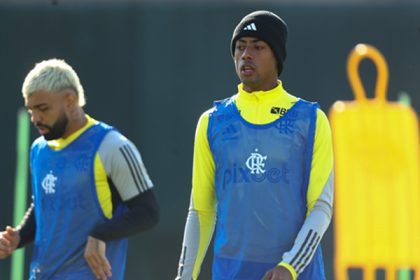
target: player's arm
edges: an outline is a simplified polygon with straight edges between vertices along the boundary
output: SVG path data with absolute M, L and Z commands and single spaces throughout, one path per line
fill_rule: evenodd
M 124 202 L 128 207 L 128 211 L 118 218 L 96 226 L 91 232 L 86 245 L 84 256 L 88 263 L 92 271 L 98 279 L 106 279 L 112 276 L 110 264 L 105 256 L 106 254 L 106 241 L 123 238 L 134 235 L 149 229 L 158 223 L 159 215 L 159 208 L 152 189 L 150 189 Z
M 150 189 L 124 202 L 127 206 L 129 210 L 120 217 L 99 225 L 92 230 L 90 236 L 105 241 L 124 238 L 143 232 L 155 226 L 159 220 L 159 209 L 157 201 L 155 197 L 154 191 Z
M 19 241 L 18 248 L 24 247 L 26 245 L 34 241 L 35 238 L 36 226 L 35 214 L 34 203 L 32 202 L 26 212 L 21 222 L 17 227 L 16 229 L 19 231 L 19 235 L 20 239 Z
M 317 116 L 313 155 L 307 197 L 307 203 L 308 213 L 304 223 L 295 240 L 293 247 L 283 255 L 282 262 L 278 265 L 282 266 L 290 271 L 295 280 L 297 275 L 302 272 L 312 259 L 313 255 L 330 223 L 332 215 L 333 203 L 333 190 L 334 186 L 333 169 L 333 154 L 331 132 L 328 120 L 325 114 L 318 108 Z
M 141 158 L 140 154 L 135 146 L 126 138 L 118 132 L 110 131 L 100 145 L 98 153 L 95 158 L 95 179 L 99 201 L 104 214 L 109 220 L 94 227 L 90 233 L 86 244 L 84 256 L 88 264 L 92 271 L 98 279 L 105 279 L 112 276 L 110 264 L 106 257 L 106 241 L 116 239 L 124 238 L 141 232 L 149 229 L 157 224 L 159 219 L 159 210 L 157 202 L 152 189 L 153 185 L 148 175 Z M 120 203 L 124 203 L 128 209 L 121 216 L 113 217 L 114 211 Z
M 200 272 L 201 265 L 212 237 L 214 227 L 216 211 L 216 198 L 214 188 L 214 177 L 215 167 L 213 158 L 210 149 L 207 137 L 208 117 L 208 112 L 205 112 L 200 118 L 198 122 L 195 136 L 193 165 L 192 188 L 190 204 L 185 229 L 181 253 L 176 280 L 186 280 L 197 279 Z
M 111 194 L 114 198 L 112 203 L 114 210 L 120 202 L 125 204 L 129 210 L 119 217 L 115 217 L 104 223 L 96 226 L 91 232 L 91 236 L 104 241 L 118 239 L 128 237 L 140 233 L 153 227 L 159 222 L 159 207 L 153 190 L 153 186 L 143 162 L 140 154 L 134 144 L 118 132 L 112 130 L 104 140 L 99 149 L 99 155 L 108 179 L 111 190 Z
M 9 257 L 16 249 L 24 246 L 29 243 L 33 241 L 35 237 L 35 228 L 36 228 L 33 208 L 34 208 L 33 202 L 28 209 L 26 213 L 19 226 L 15 228 L 8 226 L 6 228 L 3 232 L 0 232 L 0 260 Z

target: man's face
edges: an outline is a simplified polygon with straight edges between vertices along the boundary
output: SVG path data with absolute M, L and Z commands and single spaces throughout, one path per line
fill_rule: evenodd
M 277 63 L 273 51 L 267 43 L 254 37 L 242 37 L 236 41 L 235 46 L 234 58 L 236 71 L 237 74 L 243 84 L 244 90 L 248 92 L 262 90 L 268 90 L 274 88 L 277 84 Z
M 43 135 L 46 140 L 51 140 L 61 138 L 66 132 L 69 120 L 65 109 L 66 107 L 66 93 L 53 93 L 45 91 L 37 91 L 25 100 L 25 104 L 29 113 L 31 116 L 31 121 L 35 126 L 40 134 Z

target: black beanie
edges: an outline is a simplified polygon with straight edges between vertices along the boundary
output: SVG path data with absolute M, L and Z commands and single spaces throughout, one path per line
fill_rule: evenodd
M 243 18 L 236 27 L 233 33 L 231 41 L 231 53 L 234 58 L 235 46 L 237 40 L 242 37 L 255 37 L 264 41 L 270 46 L 277 60 L 278 72 L 279 77 L 283 68 L 283 64 L 286 58 L 286 43 L 288 30 L 285 22 L 280 17 L 273 13 L 268 11 L 254 11 Z

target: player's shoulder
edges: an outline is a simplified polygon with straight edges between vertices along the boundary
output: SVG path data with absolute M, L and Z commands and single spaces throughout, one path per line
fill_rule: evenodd
M 42 136 L 37 137 L 35 140 L 34 140 L 32 144 L 33 146 L 38 145 L 41 143 L 42 143 L 46 142 L 45 138 Z
M 198 121 L 197 126 L 198 127 L 207 127 L 207 126 L 209 122 L 210 117 L 215 115 L 214 114 L 217 112 L 218 109 L 216 103 L 214 106 L 208 109 L 201 114 Z
M 117 130 L 110 130 L 106 135 L 103 140 L 101 144 L 100 148 L 102 151 L 106 150 L 108 151 L 117 150 L 126 145 L 133 146 L 133 143 L 125 136 L 120 132 Z
M 316 111 L 317 117 L 318 120 L 324 122 L 328 123 L 328 118 L 326 114 L 322 109 L 318 107 Z
M 211 107 L 213 108 L 210 108 L 205 111 L 201 114 L 199 118 L 199 122 L 201 122 L 207 120 L 208 120 L 209 116 L 214 112 L 215 108 L 216 107 Z
M 316 134 L 319 135 L 325 135 L 326 137 L 330 137 L 331 133 L 331 129 L 328 117 L 324 111 L 322 109 L 318 108 L 317 110 L 316 121 Z
M 210 117 L 220 112 L 221 108 L 225 107 L 230 104 L 234 102 L 235 96 L 233 96 L 221 100 L 217 100 L 213 102 L 213 106 L 202 113 L 199 118 L 197 125 L 198 129 L 200 127 L 207 127 Z
M 47 145 L 47 142 L 43 136 L 40 136 L 38 137 L 33 141 L 31 145 L 31 149 L 32 151 L 36 149 L 38 149 L 43 146 Z

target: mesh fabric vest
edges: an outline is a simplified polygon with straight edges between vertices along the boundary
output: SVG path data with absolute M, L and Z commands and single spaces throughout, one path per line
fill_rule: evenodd
M 307 210 L 306 196 L 312 158 L 317 104 L 300 100 L 281 117 L 272 123 L 261 125 L 252 124 L 242 118 L 232 98 L 217 102 L 209 118 L 208 137 L 210 147 L 215 163 L 215 188 L 217 199 L 217 216 L 213 268 L 213 279 L 222 280 L 251 280 L 262 279 L 265 273 L 280 262 L 283 254 L 291 249 L 298 233 L 304 222 Z M 321 249 L 318 248 L 314 258 L 298 279 L 313 280 L 324 279 Z
M 104 216 L 98 201 L 95 184 L 94 171 L 94 159 L 100 144 L 105 136 L 112 128 L 102 123 L 91 126 L 64 149 L 57 151 L 50 149 L 43 137 L 38 138 L 32 146 L 30 159 L 32 175 L 32 185 L 35 205 L 36 231 L 34 250 L 30 270 L 30 279 L 95 279 L 95 278 L 83 256 L 86 242 L 90 232 L 95 225 L 106 222 L 108 218 Z M 106 255 L 112 267 L 113 279 L 123 279 L 126 257 L 127 239 L 106 242 Z M 114 217 L 120 216 L 124 209 L 119 208 L 114 211 Z

